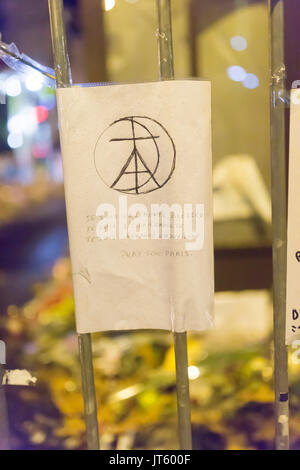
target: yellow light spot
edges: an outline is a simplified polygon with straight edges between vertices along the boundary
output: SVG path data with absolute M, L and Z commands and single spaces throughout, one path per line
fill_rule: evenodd
M 196 380 L 200 375 L 200 371 L 198 367 L 194 366 L 189 366 L 188 369 L 188 376 L 190 380 Z
M 104 3 L 104 7 L 105 11 L 109 11 L 112 10 L 112 9 L 115 5 L 115 0 L 105 0 Z
M 137 385 L 133 385 L 133 386 L 126 388 L 116 393 L 115 396 L 117 399 L 122 400 L 128 399 L 136 395 L 140 392 L 141 388 Z

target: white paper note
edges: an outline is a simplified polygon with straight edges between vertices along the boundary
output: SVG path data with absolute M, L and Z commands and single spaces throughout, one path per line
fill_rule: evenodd
M 59 120 L 63 157 L 69 236 L 74 285 L 77 328 L 79 333 L 114 330 L 149 329 L 162 329 L 174 331 L 203 330 L 213 326 L 213 293 L 214 289 L 212 211 L 211 114 L 211 89 L 209 81 L 167 81 L 162 82 L 94 87 L 75 87 L 58 90 Z
M 300 178 L 300 90 L 295 89 L 291 91 L 291 108 L 290 131 L 289 179 L 288 225 L 287 273 L 287 294 L 286 317 L 286 343 L 290 344 L 295 340 L 300 339 L 300 210 L 300 188 L 299 184 Z

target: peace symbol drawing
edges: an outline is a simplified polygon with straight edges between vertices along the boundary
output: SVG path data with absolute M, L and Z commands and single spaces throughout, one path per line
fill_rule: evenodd
M 94 160 L 96 171 L 103 182 L 110 188 L 122 193 L 139 195 L 149 193 L 160 189 L 166 185 L 174 173 L 176 160 L 176 151 L 174 141 L 164 126 L 156 120 L 146 116 L 133 116 L 120 118 L 108 126 L 98 139 L 94 151 Z

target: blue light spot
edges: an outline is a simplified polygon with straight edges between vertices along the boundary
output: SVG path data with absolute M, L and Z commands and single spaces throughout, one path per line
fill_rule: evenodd
M 259 85 L 259 78 L 254 74 L 247 74 L 247 75 L 243 81 L 243 84 L 246 88 L 251 89 L 256 89 Z
M 235 36 L 231 38 L 230 43 L 232 48 L 237 51 L 244 51 L 247 47 L 247 41 L 244 37 L 240 36 Z
M 242 82 L 246 79 L 247 75 L 247 74 L 244 68 L 240 66 L 229 66 L 227 70 L 228 77 L 232 80 L 236 82 Z

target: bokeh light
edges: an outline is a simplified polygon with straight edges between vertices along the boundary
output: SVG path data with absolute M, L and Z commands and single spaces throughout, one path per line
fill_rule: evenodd
M 247 75 L 247 73 L 243 67 L 235 65 L 236 66 L 232 66 L 228 67 L 227 72 L 228 77 L 232 80 L 236 82 L 242 82 L 246 79 Z
M 105 0 L 104 3 L 104 7 L 105 11 L 110 11 L 115 5 L 115 0 Z
M 190 380 L 196 380 L 200 375 L 200 371 L 198 367 L 194 366 L 189 366 L 188 369 L 188 376 Z
M 28 135 L 32 134 L 36 130 L 37 126 L 37 120 L 36 111 L 34 107 L 27 107 L 23 109 L 24 110 L 20 113 L 22 117 L 23 116 L 25 124 L 23 131 L 24 133 Z
M 44 106 L 36 106 L 35 108 L 37 123 L 41 123 L 47 120 L 48 116 L 48 109 Z
M 10 133 L 22 133 L 24 130 L 25 125 L 26 127 L 26 121 L 25 117 L 20 114 L 17 114 L 8 119 L 7 128 Z
M 20 95 L 21 91 L 21 84 L 19 79 L 17 76 L 13 75 L 6 80 L 5 85 L 5 90 L 7 95 L 11 97 L 16 97 Z
M 251 89 L 256 89 L 259 85 L 259 79 L 255 74 L 249 73 L 249 75 L 248 73 L 243 81 L 243 84 L 246 88 Z
M 38 74 L 30 74 L 26 79 L 26 88 L 30 91 L 35 92 L 41 90 L 43 86 L 43 82 L 41 76 Z
M 242 36 L 235 36 L 231 38 L 230 43 L 232 48 L 236 51 L 244 51 L 247 47 L 247 40 Z
M 7 140 L 8 146 L 12 149 L 16 149 L 22 147 L 23 143 L 23 135 L 20 133 L 16 133 L 10 133 L 8 136 Z

